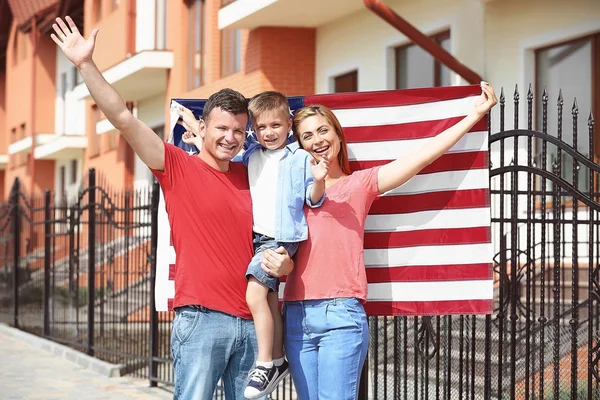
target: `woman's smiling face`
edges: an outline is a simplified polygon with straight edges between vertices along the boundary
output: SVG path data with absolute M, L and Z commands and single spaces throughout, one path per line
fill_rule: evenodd
M 325 154 L 329 160 L 334 163 L 338 163 L 338 155 L 340 151 L 340 139 L 337 133 L 324 116 L 317 114 L 306 118 L 299 123 L 297 130 L 300 142 L 303 148 L 312 155 L 316 159 L 320 161 Z

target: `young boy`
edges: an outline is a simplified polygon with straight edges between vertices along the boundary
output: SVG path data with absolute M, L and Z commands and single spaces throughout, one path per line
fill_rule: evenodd
M 246 299 L 253 316 L 258 342 L 258 356 L 255 369 L 249 374 L 249 381 L 244 394 L 249 399 L 254 399 L 270 394 L 289 372 L 288 363 L 284 358 L 282 320 L 278 305 L 278 294 L 279 280 L 265 273 L 260 266 L 264 249 L 274 249 L 283 246 L 291 257 L 297 249 L 300 242 L 307 239 L 308 229 L 303 210 L 304 203 L 311 207 L 321 206 L 324 198 L 325 180 L 329 167 L 329 162 L 326 158 L 317 164 L 307 152 L 299 148 L 297 143 L 287 144 L 292 123 L 287 98 L 279 92 L 266 91 L 251 99 L 248 106 L 252 127 L 257 136 L 250 135 L 246 140 L 242 161 L 247 166 L 253 207 L 253 224 L 255 255 L 249 264 L 246 276 L 248 280 Z M 186 133 L 183 140 L 200 148 L 200 139 Z

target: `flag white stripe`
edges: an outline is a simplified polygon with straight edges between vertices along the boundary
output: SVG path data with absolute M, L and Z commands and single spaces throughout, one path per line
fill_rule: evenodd
M 393 160 L 420 150 L 431 138 L 425 138 L 421 139 L 402 140 L 350 143 L 348 145 L 348 154 L 351 161 L 360 160 Z M 488 143 L 487 132 L 483 131 L 475 131 L 467 134 L 456 143 L 446 154 L 454 153 L 480 151 L 488 151 Z
M 368 293 L 367 300 L 372 301 L 441 301 L 464 300 L 485 300 L 493 298 L 493 280 L 471 280 L 467 281 L 447 281 L 425 282 L 404 282 L 374 283 L 368 284 Z M 281 282 L 279 290 L 279 297 L 283 297 L 285 282 Z
M 379 232 L 383 231 L 387 232 L 396 231 L 401 232 L 406 231 L 432 229 L 462 228 L 490 226 L 490 208 L 455 209 L 424 211 L 411 213 L 399 214 L 367 215 L 365 226 L 365 232 Z
M 428 174 L 417 175 L 399 187 L 385 193 L 385 195 L 404 195 L 454 190 L 489 189 L 489 171 L 486 169 L 474 169 L 472 170 L 466 170 L 439 172 Z M 398 201 L 410 201 L 410 199 L 405 199 L 399 198 Z
M 490 263 L 493 257 L 492 244 L 486 243 L 481 244 L 443 245 L 421 246 L 415 246 L 398 248 L 376 249 L 364 249 L 364 262 L 367 267 L 378 267 L 391 265 L 396 266 L 403 266 L 412 265 L 419 266 L 442 265 L 469 264 Z
M 343 127 L 352 127 L 375 126 L 439 120 L 461 116 L 465 116 L 472 108 L 477 100 L 478 96 L 472 96 L 463 98 L 410 105 L 366 108 L 344 109 L 336 109 L 332 110 L 340 122 Z

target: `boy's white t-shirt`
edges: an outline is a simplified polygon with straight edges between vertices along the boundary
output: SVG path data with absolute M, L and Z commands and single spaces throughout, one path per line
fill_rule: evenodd
M 278 174 L 279 162 L 285 153 L 285 149 L 271 150 L 264 149 L 254 151 L 248 162 L 248 176 L 252 201 L 253 215 L 253 231 L 273 238 L 275 235 L 275 223 L 277 200 Z

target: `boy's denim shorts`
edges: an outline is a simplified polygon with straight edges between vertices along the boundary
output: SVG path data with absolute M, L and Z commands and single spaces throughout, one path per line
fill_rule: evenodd
M 256 233 L 255 232 L 253 241 L 254 245 L 255 253 L 248 266 L 246 274 L 247 279 L 252 276 L 268 288 L 270 292 L 279 290 L 279 279 L 268 274 L 261 269 L 262 253 L 267 249 L 275 250 L 279 247 L 284 247 L 287 251 L 290 257 L 294 256 L 299 244 L 298 242 L 279 242 L 268 236 Z

